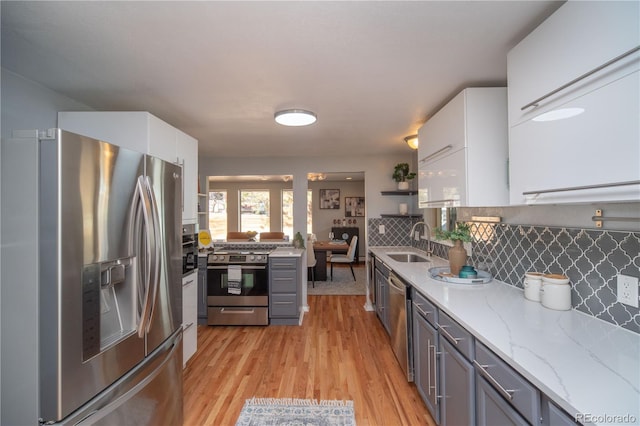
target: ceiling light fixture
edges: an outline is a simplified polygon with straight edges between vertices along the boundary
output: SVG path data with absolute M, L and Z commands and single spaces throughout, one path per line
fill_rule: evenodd
M 317 118 L 316 114 L 310 111 L 299 109 L 291 109 L 279 111 L 274 114 L 274 118 L 276 122 L 282 125 L 289 126 L 304 126 L 312 124 L 316 122 Z
M 405 142 L 407 143 L 409 147 L 415 150 L 416 149 L 418 149 L 419 144 L 418 135 L 416 134 L 412 135 L 411 135 L 404 138 Z

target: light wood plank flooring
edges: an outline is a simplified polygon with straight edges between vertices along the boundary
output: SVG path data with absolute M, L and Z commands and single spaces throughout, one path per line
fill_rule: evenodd
M 435 425 L 421 399 L 413 383 L 408 383 L 390 347 L 387 336 L 375 313 L 363 311 L 365 296 L 309 296 L 310 312 L 306 314 L 302 326 L 236 327 L 220 327 L 198 326 L 198 350 L 184 371 L 184 401 L 185 425 L 234 425 L 245 401 L 251 397 L 286 398 L 299 398 L 323 400 L 353 400 L 357 425 Z

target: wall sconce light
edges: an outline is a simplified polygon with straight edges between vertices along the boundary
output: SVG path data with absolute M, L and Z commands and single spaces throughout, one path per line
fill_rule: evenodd
M 411 149 L 418 149 L 419 143 L 418 136 L 419 135 L 416 134 L 405 137 L 404 140 L 408 145 Z

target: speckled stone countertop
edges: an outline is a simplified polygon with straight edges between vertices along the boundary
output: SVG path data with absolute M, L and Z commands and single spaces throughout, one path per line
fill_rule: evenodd
M 555 311 L 524 298 L 523 290 L 496 280 L 486 284 L 469 285 L 445 283 L 430 277 L 428 271 L 431 267 L 449 265 L 446 260 L 434 257 L 427 263 L 404 263 L 393 260 L 387 254 L 394 252 L 413 252 L 425 255 L 412 247 L 369 247 L 370 251 L 416 289 L 453 318 L 543 392 L 547 396 L 571 415 L 589 414 L 596 424 L 606 416 L 632 416 L 636 419 L 629 424 L 640 424 L 640 335 L 575 310 Z

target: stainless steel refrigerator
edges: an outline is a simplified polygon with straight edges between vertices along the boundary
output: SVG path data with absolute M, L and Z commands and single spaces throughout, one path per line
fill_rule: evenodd
M 2 424 L 40 424 L 182 425 L 182 346 L 181 227 L 182 172 L 179 166 L 104 142 L 57 129 L 44 132 L 20 132 L 16 138 L 2 141 L 2 299 Z

